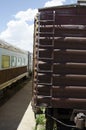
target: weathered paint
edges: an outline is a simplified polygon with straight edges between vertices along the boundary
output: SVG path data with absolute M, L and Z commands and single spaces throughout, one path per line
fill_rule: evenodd
M 54 7 L 39 9 L 39 12 L 35 19 L 34 26 L 34 53 L 33 57 L 34 63 L 33 87 L 33 93 L 34 101 L 37 106 L 44 106 L 56 108 L 77 108 L 86 109 L 86 12 L 86 6 L 74 5 L 70 5 L 68 6 L 62 6 Z

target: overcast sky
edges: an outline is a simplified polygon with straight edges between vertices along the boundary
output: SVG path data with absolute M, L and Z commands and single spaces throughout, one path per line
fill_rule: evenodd
M 15 46 L 28 51 L 32 52 L 33 50 L 33 24 L 34 16 L 36 15 L 38 7 L 39 8 L 40 8 L 52 6 L 63 5 L 72 4 L 77 2 L 77 0 L 0 0 L 0 39 L 1 39 L 9 43 L 14 45 Z

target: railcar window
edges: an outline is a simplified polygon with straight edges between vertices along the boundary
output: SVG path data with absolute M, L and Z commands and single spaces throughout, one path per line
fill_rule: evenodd
M 10 66 L 10 56 L 4 55 L 2 55 L 2 68 L 9 68 Z
M 11 56 L 11 66 L 14 67 L 16 66 L 17 62 L 17 57 L 13 56 Z
M 25 58 L 22 58 L 22 65 L 25 65 Z
M 20 58 L 17 58 L 17 66 L 21 66 L 22 64 L 22 58 L 18 57 Z

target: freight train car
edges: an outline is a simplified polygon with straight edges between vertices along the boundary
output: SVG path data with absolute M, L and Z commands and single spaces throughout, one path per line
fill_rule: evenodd
M 29 53 L 18 48 L 14 47 L 11 45 L 1 40 L 0 41 L 0 90 L 2 90 L 13 83 L 22 78 L 26 76 L 27 78 L 29 70 L 29 65 L 28 61 L 30 53 Z
M 34 52 L 33 59 L 34 63 L 33 64 L 34 68 L 33 73 L 33 93 L 34 105 L 39 108 L 42 106 L 46 108 L 46 130 L 53 130 L 54 128 L 54 123 L 53 119 L 55 120 L 57 125 L 57 129 L 62 130 L 67 129 L 69 130 L 73 128 L 76 129 L 76 127 L 82 129 L 86 129 L 86 5 L 86 1 L 82 1 L 81 3 L 79 0 L 77 4 L 70 5 L 66 5 L 54 7 L 44 8 L 38 10 L 38 13 L 34 21 Z M 73 121 L 75 122 L 73 125 Z

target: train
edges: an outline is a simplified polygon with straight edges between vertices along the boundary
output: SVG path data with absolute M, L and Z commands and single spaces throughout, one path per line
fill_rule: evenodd
M 29 72 L 31 73 L 32 69 L 32 65 L 31 67 L 32 63 L 31 64 L 32 60 L 32 53 L 31 53 L 27 51 L 22 50 L 8 43 L 3 40 L 0 40 L 0 91 L 4 90 L 6 88 L 17 81 L 25 77 L 28 77 L 29 76 Z
M 38 13 L 34 19 L 34 36 L 33 57 L 33 87 L 32 106 L 34 110 L 35 113 L 41 113 L 43 107 L 45 108 L 46 124 L 46 130 L 72 130 L 72 129 L 76 130 L 81 129 L 85 130 L 86 128 L 86 1 L 84 0 L 77 0 L 79 1 L 75 4 L 58 6 L 51 7 L 47 7 L 38 9 Z

